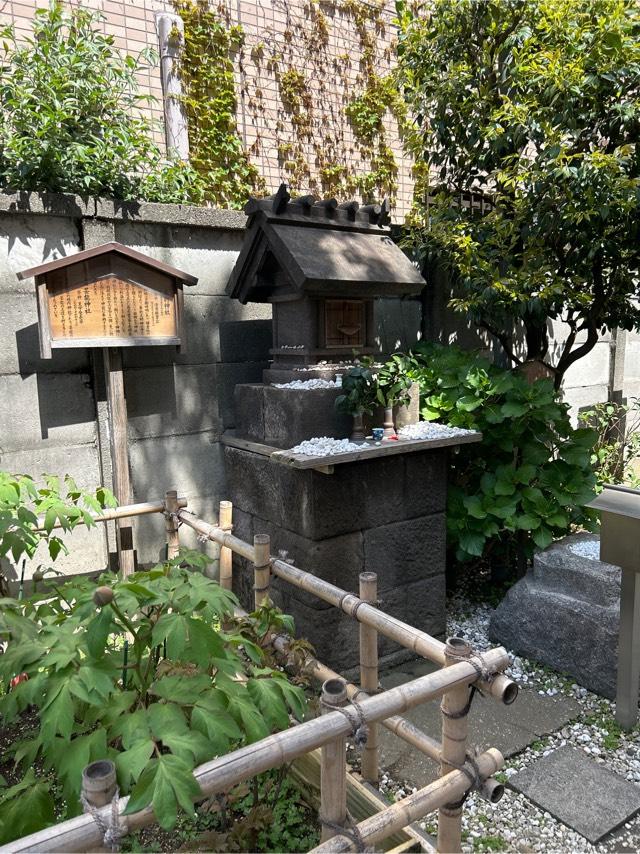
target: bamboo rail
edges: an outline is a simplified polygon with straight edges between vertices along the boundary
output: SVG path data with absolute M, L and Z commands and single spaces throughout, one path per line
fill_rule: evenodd
M 352 727 L 347 717 L 341 712 L 335 711 L 275 734 L 203 764 L 194 770 L 194 776 L 201 787 L 202 797 L 210 797 L 262 772 L 289 762 L 301 755 L 309 752 L 336 738 L 351 734 Z M 358 710 L 369 724 L 407 711 L 422 703 L 436 699 L 453 688 L 474 683 L 477 679 L 476 668 L 468 662 L 462 661 L 372 697 L 363 699 Z M 0 854 L 17 854 L 21 852 L 71 852 L 93 850 L 102 841 L 102 833 L 91 816 L 82 815 L 0 847 Z M 118 807 L 121 822 L 128 834 L 155 822 L 155 817 L 151 806 L 127 816 L 121 816 L 128 801 L 126 797 L 119 800 Z M 495 671 L 507 666 L 508 658 L 504 649 L 498 648 L 483 653 L 483 660 L 488 670 Z M 111 814 L 111 807 L 106 807 L 99 811 L 103 823 L 108 824 Z M 443 784 L 446 790 L 450 784 L 448 776 L 431 785 Z M 346 706 L 346 710 L 352 716 L 359 714 L 354 706 Z M 465 777 L 467 788 L 470 781 Z
M 421 656 L 441 665 L 445 665 L 445 644 L 429 635 L 381 611 L 361 598 L 281 560 L 273 559 L 271 563 L 272 574 L 340 609 L 349 616 L 376 629 L 379 633 Z M 216 526 L 206 523 L 184 509 L 177 514 L 184 523 L 212 541 L 228 547 L 251 562 L 255 564 L 255 552 L 253 547 Z M 508 705 L 515 701 L 518 693 L 518 685 L 502 674 L 498 674 L 491 680 L 478 679 L 478 686 L 482 692 Z
M 271 558 L 269 536 L 257 534 L 253 546 L 232 535 L 232 503 L 220 502 L 220 524 L 212 526 L 186 509 L 187 500 L 168 490 L 163 501 L 123 506 L 94 517 L 96 523 L 151 513 L 164 513 L 168 559 L 179 554 L 179 526 L 181 522 L 220 546 L 220 581 L 227 590 L 232 586 L 232 556 L 235 551 L 254 566 L 254 603 L 257 608 L 268 596 L 271 574 L 337 607 L 360 623 L 361 686 L 346 683 L 338 674 L 307 654 L 306 662 L 314 679 L 323 681 L 323 715 L 208 762 L 193 770 L 201 791 L 199 799 L 220 793 L 255 775 L 320 750 L 322 843 L 313 851 L 346 851 L 387 838 L 433 810 L 439 809 L 438 851 L 443 854 L 460 850 L 461 809 L 464 796 L 473 787 L 493 803 L 501 798 L 504 786 L 489 778 L 505 763 L 499 751 L 491 749 L 472 760 L 467 752 L 467 716 L 472 685 L 508 705 L 516 699 L 518 686 L 498 672 L 508 665 L 508 656 L 501 646 L 477 656 L 465 641 L 453 637 L 445 644 L 376 608 L 377 591 L 375 573 L 361 573 L 359 597 L 280 560 Z M 377 727 L 379 723 L 441 764 L 441 777 L 430 785 L 347 829 L 345 739 L 349 736 L 364 737 L 363 774 L 372 781 L 378 778 Z M 28 851 L 84 851 L 97 849 L 114 810 L 113 803 L 99 810 L 100 821 L 86 814 L 0 847 L 0 854 Z M 420 655 L 443 666 L 440 670 L 378 694 L 377 637 L 379 633 Z M 442 698 L 442 744 L 400 716 L 402 712 L 435 698 Z M 129 798 L 120 798 L 116 806 L 122 832 L 131 833 L 156 821 L 151 806 L 129 816 L 122 815 Z M 284 634 L 270 638 L 275 650 L 286 653 L 292 640 Z
M 154 501 L 121 506 L 111 510 L 107 510 L 99 514 L 90 514 L 95 523 L 104 523 L 115 520 L 156 513 L 163 513 L 165 510 L 165 501 Z M 187 498 L 177 498 L 177 507 L 181 510 L 187 506 Z M 42 517 L 39 521 L 39 527 L 35 530 L 42 531 L 46 530 Z M 62 524 L 58 522 L 51 527 L 54 529 L 61 528 Z
M 469 780 L 466 774 L 458 769 L 425 787 L 357 825 L 357 830 L 362 842 L 371 846 L 397 830 L 437 809 L 444 801 L 462 797 L 469 787 Z M 504 766 L 504 757 L 497 749 L 491 748 L 475 759 L 481 776 L 490 776 Z M 337 835 L 327 843 L 321 843 L 308 854 L 325 854 L 357 850 L 354 839 L 343 835 Z

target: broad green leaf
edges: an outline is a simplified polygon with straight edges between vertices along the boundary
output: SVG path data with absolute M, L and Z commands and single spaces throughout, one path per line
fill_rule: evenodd
M 43 782 L 37 782 L 32 774 L 18 784 L 23 787 L 12 796 L 11 789 L 3 792 L 0 807 L 0 843 L 5 844 L 49 826 L 56 821 L 54 800 L 49 792 L 47 784 Z
M 150 738 L 144 738 L 134 742 L 129 748 L 117 754 L 115 758 L 115 762 L 119 779 L 124 787 L 128 789 L 131 783 L 136 783 L 154 751 L 154 741 Z

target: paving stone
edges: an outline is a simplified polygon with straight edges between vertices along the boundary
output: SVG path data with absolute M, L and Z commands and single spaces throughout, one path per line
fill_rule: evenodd
M 583 836 L 593 844 L 631 818 L 640 808 L 640 788 L 589 758 L 581 750 L 565 746 L 538 760 L 510 779 L 510 785 L 540 807 Z

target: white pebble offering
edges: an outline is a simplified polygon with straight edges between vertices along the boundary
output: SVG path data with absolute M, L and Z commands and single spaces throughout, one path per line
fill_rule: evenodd
M 403 439 L 437 439 L 472 434 L 474 431 L 456 427 L 452 427 L 432 422 L 423 421 L 413 424 L 405 425 L 398 430 L 398 436 Z
M 313 390 L 318 389 L 332 389 L 341 387 L 341 380 L 329 380 L 317 378 L 316 379 L 302 380 L 296 380 L 285 383 L 275 383 L 273 387 L 284 389 Z
M 338 439 L 327 437 L 315 437 L 304 441 L 291 449 L 292 453 L 303 454 L 307 456 L 320 457 L 337 455 L 354 451 L 359 451 L 363 446 L 352 442 L 347 439 Z

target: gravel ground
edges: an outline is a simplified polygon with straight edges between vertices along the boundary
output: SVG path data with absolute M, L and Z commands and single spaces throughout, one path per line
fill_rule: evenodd
M 621 732 L 614 720 L 615 704 L 538 664 L 510 653 L 511 664 L 505 672 L 523 687 L 551 696 L 562 695 L 575 698 L 582 710 L 578 718 L 552 734 L 535 742 L 521 753 L 508 760 L 500 778 L 503 782 L 534 761 L 567 744 L 584 751 L 593 759 L 640 787 L 640 725 L 630 733 Z M 522 852 L 597 852 L 640 852 L 640 814 L 613 833 L 596 846 L 515 791 L 507 787 L 503 798 L 495 807 L 473 793 L 466 800 L 463 815 L 463 852 L 507 851 Z M 492 606 L 475 601 L 474 597 L 463 591 L 449 599 L 447 634 L 465 637 L 479 652 L 495 646 L 487 637 Z M 416 790 L 383 774 L 380 783 L 381 790 L 399 799 Z M 419 824 L 431 835 L 437 834 L 437 817 L 435 813 Z

